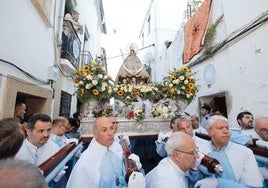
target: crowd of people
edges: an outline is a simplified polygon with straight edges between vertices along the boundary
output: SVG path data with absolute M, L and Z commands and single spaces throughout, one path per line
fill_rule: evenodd
M 95 119 L 93 126 L 93 138 L 86 149 L 80 155 L 69 176 L 64 178 L 65 174 L 61 170 L 54 179 L 55 187 L 65 187 L 69 188 L 80 187 L 142 187 L 150 188 L 175 187 L 185 188 L 196 187 L 206 188 L 266 187 L 268 178 L 268 164 L 262 161 L 257 162 L 252 150 L 246 146 L 253 146 L 268 149 L 268 117 L 259 117 L 254 120 L 253 114 L 247 111 L 240 112 L 237 116 L 238 129 L 230 128 L 226 117 L 219 113 L 210 113 L 209 105 L 202 105 L 201 110 L 202 119 L 200 123 L 198 116 L 175 115 L 170 122 L 170 131 L 166 133 L 159 133 L 158 138 L 155 142 L 157 154 L 163 158 L 152 170 L 145 174 L 138 155 L 132 153 L 126 161 L 125 155 L 131 151 L 126 151 L 121 147 L 120 143 L 124 138 L 130 147 L 129 137 L 117 134 L 117 117 L 99 117 Z M 11 182 L 4 178 L 0 178 L 0 187 L 7 187 L 15 185 L 43 188 L 48 186 L 38 166 L 45 161 L 70 142 L 78 143 L 80 124 L 83 117 L 81 112 L 75 113 L 71 119 L 61 116 L 53 118 L 45 114 L 37 113 L 30 116 L 27 121 L 23 121 L 26 110 L 26 104 L 17 104 L 15 110 L 14 117 L 0 120 L 0 171 L 1 177 L 11 177 L 16 175 L 16 179 Z M 134 161 L 136 167 L 127 178 L 128 160 Z M 220 171 L 212 169 L 216 166 L 207 160 L 216 160 L 220 166 Z M 200 139 L 197 133 L 207 134 L 211 140 Z M 60 182 L 63 178 L 66 182 Z
M 56 117 L 52 120 L 49 115 L 41 113 L 36 113 L 29 116 L 29 118 L 25 118 L 26 110 L 26 103 L 20 102 L 16 104 L 14 112 L 14 117 L 0 120 L 0 159 L 5 160 L 7 164 L 11 164 L 12 160 L 15 164 L 19 163 L 14 161 L 23 161 L 21 166 L 16 167 L 12 165 L 1 165 L 0 170 L 0 175 L 2 172 L 8 172 L 12 169 L 17 170 L 21 169 L 26 166 L 30 167 L 35 166 L 38 170 L 38 167 L 65 146 L 70 143 L 73 142 L 77 144 L 80 133 L 78 131 L 80 124 L 80 117 L 76 116 L 77 113 L 73 114 L 75 118 L 68 118 L 61 116 Z M 63 171 L 59 171 L 62 172 L 54 178 L 55 187 L 65 187 L 66 182 L 57 183 L 64 175 Z M 25 182 L 25 186 L 29 184 L 35 185 L 32 187 L 47 187 L 38 179 L 35 181 L 40 181 L 40 186 L 36 186 L 37 184 Z M 0 181 L 0 187 L 9 187 L 8 181 Z M 33 175 L 34 170 L 28 172 Z M 42 178 L 44 178 L 40 170 L 36 171 L 41 173 Z M 20 177 L 28 177 L 23 175 Z M 27 163 L 31 164 L 33 165 L 27 165 Z M 81 118 L 82 114 L 80 114 Z
M 261 161 L 257 162 L 252 150 L 244 146 L 253 146 L 265 149 L 267 149 L 268 124 L 268 117 L 257 117 L 254 122 L 254 117 L 251 112 L 246 111 L 240 112 L 237 116 L 237 122 L 240 128 L 229 128 L 228 119 L 221 113 L 214 111 L 214 113 L 210 113 L 210 107 L 204 104 L 201 108 L 202 121 L 200 124 L 198 117 L 194 115 L 190 117 L 184 116 L 176 116 L 171 119 L 171 131 L 164 134 L 159 132 L 158 139 L 155 143 L 156 145 L 156 151 L 160 156 L 164 158 L 155 169 L 152 170 L 146 177 L 146 187 L 162 187 L 166 184 L 171 186 L 177 184 L 179 174 L 182 169 L 177 163 L 177 172 L 173 172 L 175 177 L 173 180 L 173 175 L 166 177 L 164 182 L 157 172 L 157 169 L 165 168 L 162 165 L 163 161 L 167 158 L 172 162 L 174 153 L 168 153 L 169 143 L 168 141 L 175 132 L 183 132 L 192 137 L 195 142 L 196 146 L 199 150 L 198 154 L 193 152 L 197 150 L 183 150 L 182 155 L 192 155 L 192 158 L 196 158 L 196 166 L 198 170 L 195 172 L 195 168 L 190 168 L 185 171 L 184 172 L 185 179 L 188 179 L 186 186 L 182 182 L 180 187 L 201 187 L 207 188 L 224 187 L 267 187 L 267 182 L 268 168 L 267 159 L 265 162 Z M 205 156 L 209 156 L 216 160 L 220 163 L 223 170 L 220 174 L 208 172 L 208 167 L 201 162 Z M 196 133 L 203 133 L 208 135 L 211 140 L 210 141 L 198 138 Z M 154 181 L 151 181 L 152 177 L 151 174 L 158 174 L 153 176 Z M 205 125 L 205 129 L 199 129 Z M 173 128 L 175 123 L 176 128 Z

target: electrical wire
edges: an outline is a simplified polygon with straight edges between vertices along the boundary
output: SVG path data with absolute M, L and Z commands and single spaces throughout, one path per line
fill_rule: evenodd
M 45 85 L 51 84 L 49 83 L 51 82 L 43 80 L 38 78 L 39 77 L 36 77 L 33 75 L 25 71 L 21 68 L 14 64 L 8 61 L 1 59 L 0 58 L 0 62 L 1 60 L 2 62 L 12 66 L 19 70 L 20 71 L 25 75 L 32 79 Z
M 115 58 L 122 57 L 122 55 L 126 55 L 129 53 L 127 53 L 119 55 L 106 58 L 107 59 L 111 59 Z M 151 44 L 145 47 L 139 49 L 139 51 L 150 47 L 153 46 L 155 46 L 154 42 L 153 44 Z

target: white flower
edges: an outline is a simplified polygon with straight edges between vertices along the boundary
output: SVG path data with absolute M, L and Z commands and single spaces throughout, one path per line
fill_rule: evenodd
M 102 87 L 101 91 L 105 91 L 105 89 L 107 85 L 107 83 L 105 81 L 103 84 L 102 82 Z
M 177 94 L 180 95 L 181 93 L 181 91 L 179 90 L 177 90 Z
M 112 93 L 112 88 L 110 87 L 109 86 L 108 91 L 109 94 Z
M 188 79 L 184 80 L 184 84 L 188 84 L 188 80 L 186 80 Z
M 98 83 L 98 81 L 96 80 L 92 80 L 92 83 L 95 87 Z
M 186 78 L 184 76 L 180 76 L 179 78 L 180 80 L 184 80 Z
M 86 78 L 88 80 L 92 80 L 94 78 L 90 75 L 87 75 Z
M 167 113 L 169 111 L 168 107 L 164 106 L 163 105 L 162 111 L 163 113 Z
M 88 89 L 92 88 L 91 87 L 91 84 L 86 84 L 85 88 Z
M 169 85 L 170 88 L 174 86 L 173 85 L 171 82 Z
M 184 86 L 182 86 L 181 89 L 184 90 L 187 88 Z
M 177 84 L 175 85 L 179 84 L 179 80 L 177 79 L 175 80 L 173 80 L 173 84 Z
M 81 79 L 79 82 L 79 85 L 84 85 L 84 83 Z
M 98 77 L 102 79 L 103 77 L 103 75 L 102 74 L 98 74 Z
M 190 98 L 190 94 L 186 94 L 186 98 Z
M 114 92 L 117 92 L 118 90 L 117 86 L 116 88 L 115 86 L 113 89 Z

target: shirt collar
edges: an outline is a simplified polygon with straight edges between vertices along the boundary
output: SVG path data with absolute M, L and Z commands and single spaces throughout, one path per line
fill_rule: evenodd
M 230 142 L 230 141 L 223 147 L 219 150 L 212 144 L 212 140 L 210 143 L 211 150 L 214 151 L 225 151 L 228 146 L 229 146 Z

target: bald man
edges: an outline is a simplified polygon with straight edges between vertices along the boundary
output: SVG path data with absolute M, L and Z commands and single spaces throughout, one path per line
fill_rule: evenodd
M 124 179 L 125 174 L 125 169 L 123 159 L 123 151 L 121 145 L 117 142 L 114 141 L 115 127 L 112 122 L 110 118 L 106 117 L 99 117 L 94 121 L 93 128 L 93 135 L 94 137 L 86 150 L 82 154 L 80 158 L 73 169 L 67 184 L 67 188 L 86 187 L 96 188 L 101 187 L 122 187 L 127 185 Z M 137 187 L 143 187 L 138 185 L 137 185 Z

